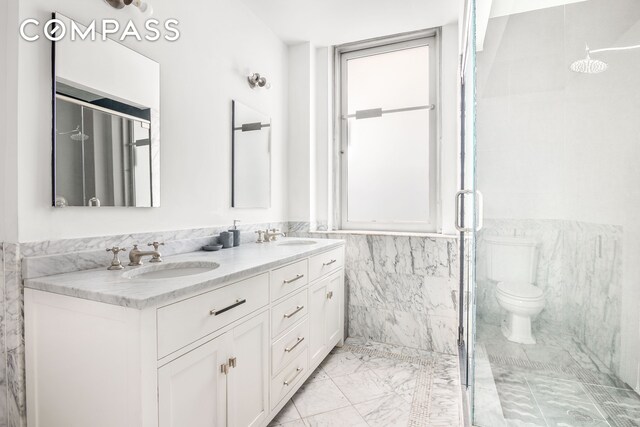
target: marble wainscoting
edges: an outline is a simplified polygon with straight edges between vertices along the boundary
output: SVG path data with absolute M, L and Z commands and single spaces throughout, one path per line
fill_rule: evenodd
M 357 337 L 376 342 L 409 347 L 453 355 L 457 354 L 459 268 L 457 238 L 449 236 L 427 236 L 416 234 L 371 234 L 335 232 L 309 232 L 309 223 L 290 223 L 289 236 L 297 237 L 342 239 L 346 241 L 346 280 L 347 298 L 346 323 L 348 336 Z
M 500 325 L 504 317 L 504 310 L 498 305 L 495 294 L 496 283 L 487 278 L 485 240 L 487 236 L 524 236 L 538 241 L 538 254 L 536 283 L 546 294 L 545 308 L 534 322 L 534 334 L 543 325 L 552 325 L 560 333 L 575 336 L 606 366 L 614 372 L 619 372 L 620 364 L 621 305 L 622 299 L 622 227 L 562 220 L 503 220 L 487 219 L 483 230 L 478 237 L 477 259 L 478 263 L 477 309 L 479 319 L 486 324 Z
M 0 290 L 2 311 L 0 313 L 0 427 L 8 426 L 15 427 L 26 425 L 25 414 L 26 399 L 24 392 L 25 385 L 24 364 L 23 311 L 23 292 L 20 265 L 20 250 L 19 245 L 12 243 L 1 243 L 1 269 L 0 282 L 2 286 Z
M 130 249 L 134 243 L 146 248 L 147 243 L 157 241 L 166 243 L 160 250 L 164 256 L 197 251 L 205 244 L 213 242 L 218 234 L 231 228 L 227 226 L 208 228 L 119 235 L 49 241 L 2 244 L 2 270 L 0 291 L 3 308 L 0 313 L 0 427 L 26 427 L 25 363 L 24 350 L 23 280 L 51 275 L 105 267 L 109 265 L 111 257 L 106 248 L 118 246 Z M 238 227 L 241 231 L 241 241 L 244 245 L 255 241 L 254 230 L 270 228 L 288 229 L 288 222 L 267 223 L 242 225 Z M 121 254 L 121 261 L 126 260 L 126 254 Z

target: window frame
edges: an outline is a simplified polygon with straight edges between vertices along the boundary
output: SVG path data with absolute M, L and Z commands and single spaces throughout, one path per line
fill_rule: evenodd
M 426 30 L 342 45 L 335 48 L 334 65 L 334 127 L 335 131 L 334 158 L 334 197 L 333 203 L 335 207 L 333 221 L 337 229 L 346 230 L 401 232 L 416 232 L 435 233 L 441 231 L 440 138 L 441 132 L 440 92 L 441 78 L 441 28 Z M 430 87 L 429 104 L 434 105 L 429 114 L 430 125 L 429 144 L 429 217 L 423 221 L 413 222 L 396 221 L 392 222 L 360 221 L 348 221 L 348 121 L 344 116 L 348 115 L 347 106 L 348 87 L 346 62 L 352 59 L 412 48 L 421 46 L 429 46 Z

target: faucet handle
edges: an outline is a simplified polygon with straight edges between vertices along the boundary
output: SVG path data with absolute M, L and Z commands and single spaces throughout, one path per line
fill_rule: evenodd
M 151 242 L 153 243 L 148 243 L 148 246 L 153 246 L 154 250 L 157 253 L 153 255 L 151 260 L 150 261 L 150 262 L 155 263 L 162 262 L 162 259 L 160 254 L 158 250 L 159 246 L 163 246 L 166 244 L 163 242 Z
M 166 244 L 163 242 L 159 242 L 155 241 L 151 243 L 146 244 L 148 245 L 146 246 L 153 246 L 154 248 L 154 250 L 158 251 L 159 247 L 159 246 L 163 246 Z
M 126 248 L 122 248 L 115 246 L 114 247 L 105 249 L 108 252 L 112 252 L 113 254 L 113 258 L 111 262 L 111 265 L 106 269 L 111 270 L 121 270 L 124 268 L 121 263 L 119 259 L 119 253 L 127 250 Z
M 266 231 L 260 230 L 255 231 L 255 232 L 258 236 L 256 243 L 264 243 L 265 241 L 265 235 Z

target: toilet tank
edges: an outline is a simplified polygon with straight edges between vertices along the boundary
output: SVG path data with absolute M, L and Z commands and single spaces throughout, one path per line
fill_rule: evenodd
M 536 241 L 531 239 L 515 237 L 486 236 L 485 240 L 487 255 L 487 278 L 500 282 L 514 282 L 534 284 L 536 277 L 537 260 Z

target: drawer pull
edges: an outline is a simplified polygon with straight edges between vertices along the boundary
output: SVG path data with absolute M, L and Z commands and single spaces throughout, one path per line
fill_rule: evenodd
M 217 316 L 223 313 L 239 306 L 247 302 L 247 300 L 245 299 L 237 299 L 235 303 L 229 306 L 219 310 L 215 310 L 215 309 L 211 310 L 209 314 L 213 316 Z
M 333 259 L 328 262 L 324 263 L 323 262 L 323 266 L 328 266 L 333 264 L 337 262 L 337 259 Z
M 289 380 L 285 380 L 284 383 L 285 386 L 289 386 L 298 376 L 302 371 L 304 369 L 300 367 L 296 369 L 296 372 L 294 376 L 290 379 Z
M 300 305 L 296 307 L 296 311 L 295 309 L 292 313 L 286 314 L 284 314 L 284 318 L 288 318 L 287 319 L 292 317 L 303 309 L 305 307 L 302 305 Z
M 304 277 L 304 274 L 298 274 L 295 278 L 283 281 L 284 284 L 289 284 L 294 282 Z
M 331 291 L 327 293 L 327 299 L 332 299 L 333 297 L 333 291 Z
M 229 359 L 228 364 L 230 368 L 236 368 L 237 366 L 237 358 L 235 357 L 233 357 Z
M 298 337 L 297 341 L 293 346 L 285 348 L 285 352 L 290 352 L 294 350 L 299 344 L 303 342 L 305 338 L 303 337 Z

